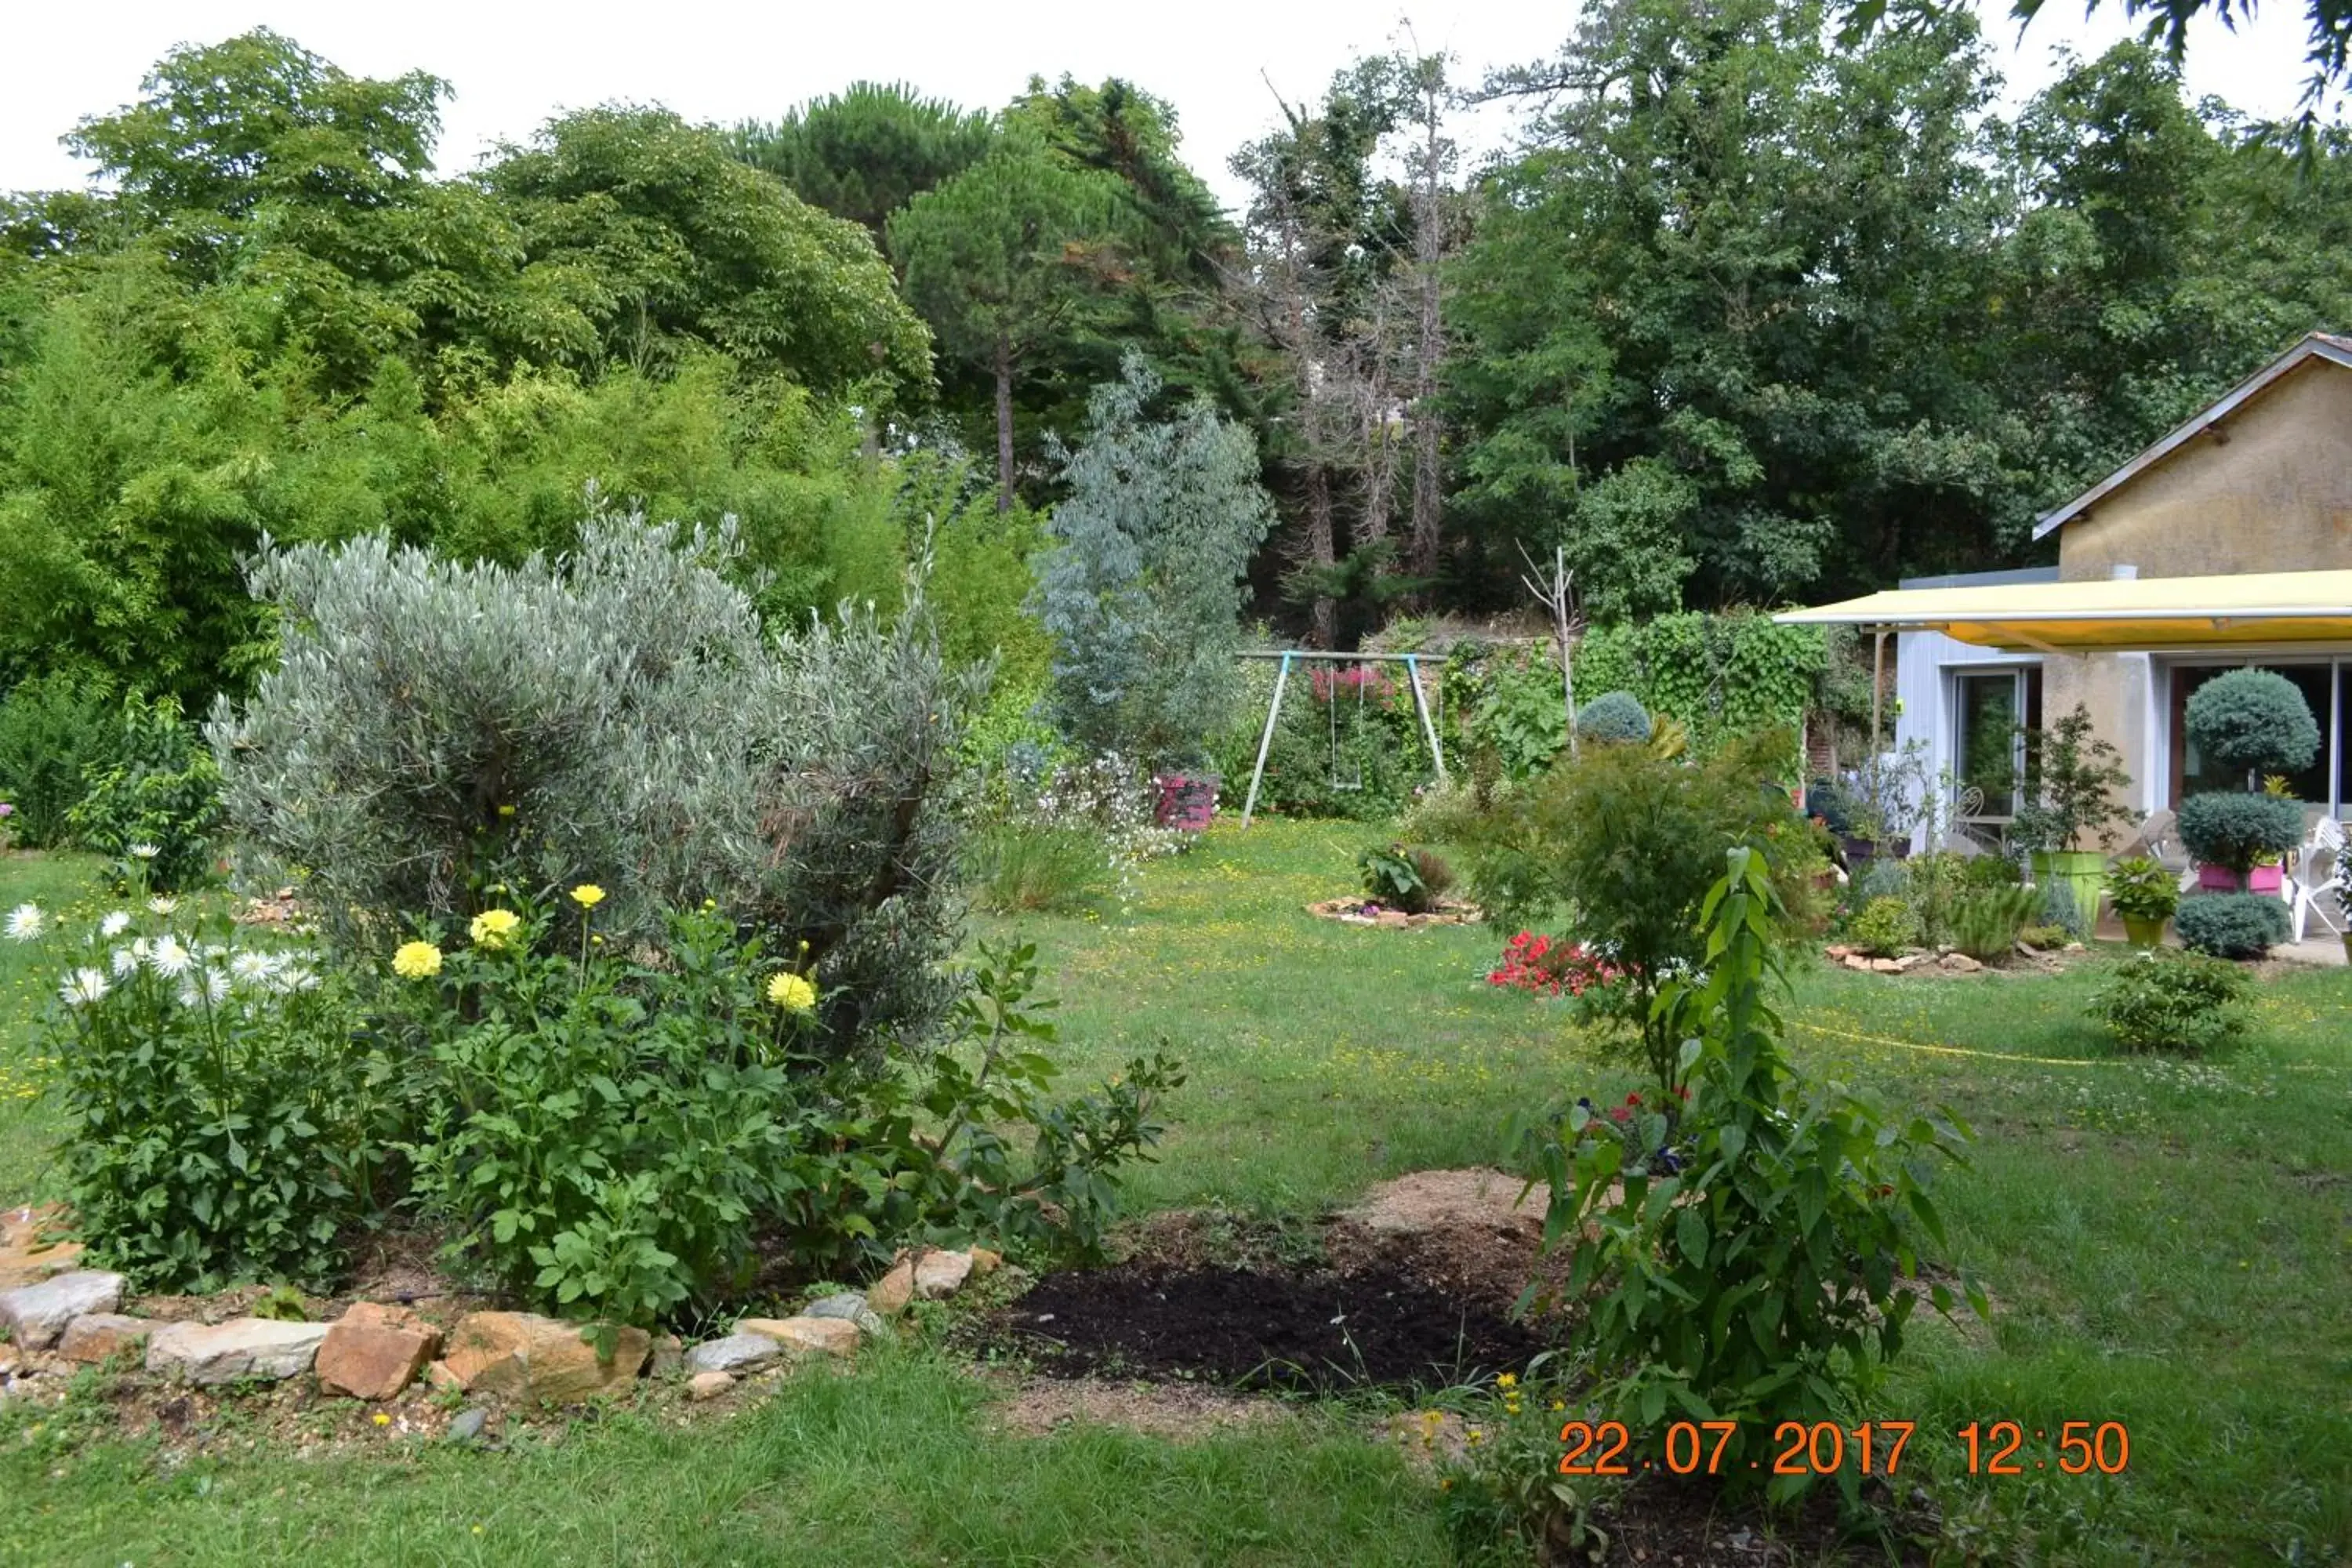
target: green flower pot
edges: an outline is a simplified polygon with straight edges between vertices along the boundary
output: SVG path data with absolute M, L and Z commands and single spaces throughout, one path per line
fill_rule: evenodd
M 2106 858 L 2103 851 L 2034 851 L 2031 858 L 2036 883 L 2046 886 L 2053 880 L 2067 884 L 2085 932 L 2095 926 L 2105 876 Z
M 2159 946 L 2168 917 L 2123 916 L 2123 921 L 2127 941 L 2132 947 L 2144 949 Z

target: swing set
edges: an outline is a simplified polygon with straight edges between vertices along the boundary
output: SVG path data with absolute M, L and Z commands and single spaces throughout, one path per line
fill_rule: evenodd
M 1404 664 L 1417 716 L 1439 780 L 1445 781 L 1447 773 L 1428 700 L 1421 681 L 1420 664 L 1431 656 L 1420 654 L 1343 653 L 1305 649 L 1244 650 L 1238 658 L 1280 660 L 1240 825 L 1245 828 L 1251 822 L 1293 664 L 1316 662 L 1358 666 L 1356 731 L 1360 732 L 1363 722 L 1364 685 L 1362 667 L 1381 664 Z M 1351 758 L 1349 776 L 1341 776 L 1339 719 L 1339 691 L 1335 679 L 1327 697 L 1333 789 L 1361 790 L 1363 784 L 1360 755 Z

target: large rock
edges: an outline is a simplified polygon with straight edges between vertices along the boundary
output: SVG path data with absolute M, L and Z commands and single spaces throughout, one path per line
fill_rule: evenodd
M 627 1386 L 645 1364 L 652 1340 L 644 1329 L 618 1329 L 614 1354 L 609 1361 L 600 1361 L 592 1344 L 583 1340 L 582 1325 L 520 1312 L 476 1312 L 462 1318 L 449 1335 L 443 1363 L 464 1389 L 523 1401 L 566 1405 Z
M 157 1330 L 149 1340 L 144 1366 L 151 1373 L 208 1386 L 250 1378 L 285 1380 L 310 1369 L 330 1329 L 326 1324 L 247 1318 L 211 1326 L 195 1322 L 175 1322 Z
M 858 1324 L 847 1319 L 797 1316 L 785 1319 L 746 1319 L 738 1323 L 738 1335 L 761 1337 L 775 1342 L 796 1358 L 816 1352 L 843 1358 L 855 1354 L 861 1339 Z
M 865 1293 L 870 1309 L 882 1316 L 894 1316 L 904 1310 L 915 1295 L 915 1264 L 911 1258 L 902 1253 L 882 1277 Z
M 701 1402 L 723 1395 L 736 1385 L 737 1379 L 726 1371 L 711 1371 L 697 1373 L 688 1380 L 687 1386 L 689 1401 Z
M 879 1336 L 887 1332 L 887 1324 L 873 1310 L 863 1295 L 856 1292 L 844 1292 L 821 1299 L 807 1305 L 799 1315 L 807 1318 L 844 1320 L 855 1323 L 862 1332 L 869 1336 Z
M 408 1308 L 363 1301 L 356 1303 L 331 1327 L 317 1353 L 316 1373 L 321 1392 L 370 1400 L 388 1399 L 399 1394 L 436 1355 L 442 1339 L 438 1331 Z
M 917 1296 L 924 1300 L 941 1300 L 955 1294 L 973 1273 L 974 1262 L 971 1253 L 940 1250 L 926 1250 L 916 1258 L 914 1284 Z
M 697 1344 L 686 1352 L 686 1369 L 696 1375 L 715 1372 L 742 1374 L 761 1370 L 780 1361 L 785 1352 L 778 1340 L 761 1333 L 739 1331 L 722 1338 Z
M 41 1281 L 78 1268 L 83 1251 L 81 1243 L 70 1241 L 50 1241 L 47 1233 L 65 1224 L 68 1215 L 60 1205 L 0 1210 L 0 1290 L 7 1290 Z
M 88 1364 L 101 1363 L 120 1352 L 142 1347 L 157 1325 L 149 1320 L 112 1313 L 89 1313 L 72 1320 L 58 1343 L 58 1354 L 65 1360 Z
M 120 1304 L 124 1280 L 120 1274 L 92 1270 L 75 1270 L 37 1283 L 0 1291 L 0 1325 L 8 1328 L 13 1343 L 25 1350 L 45 1350 L 55 1344 L 73 1319 L 87 1314 L 113 1312 Z

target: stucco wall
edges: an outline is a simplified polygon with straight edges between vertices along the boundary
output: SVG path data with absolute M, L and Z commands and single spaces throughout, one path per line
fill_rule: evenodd
M 2106 578 L 2119 563 L 2135 566 L 2142 577 L 2352 568 L 2352 370 L 2318 359 L 2307 361 L 2233 412 L 2214 434 L 2198 436 L 2063 525 L 2059 531 L 2061 577 L 2067 580 Z
M 2105 579 L 2125 564 L 2147 577 L 2352 568 L 2352 370 L 2315 358 L 2306 362 L 2228 416 L 2215 434 L 2201 434 L 2124 484 L 2060 529 L 2060 576 L 2065 580 Z M 2048 658 L 2043 668 L 2045 721 L 2084 702 L 2100 734 L 2116 745 L 2135 782 L 2126 803 L 2143 812 L 2158 804 L 2168 786 L 2169 765 L 2156 722 L 2151 662 L 2145 653 Z

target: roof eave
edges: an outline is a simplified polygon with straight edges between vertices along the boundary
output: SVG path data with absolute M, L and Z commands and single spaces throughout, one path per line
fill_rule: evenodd
M 2309 359 L 2319 358 L 2352 369 L 2352 346 L 2323 333 L 2306 335 L 2291 349 L 2088 489 L 2038 520 L 2032 537 L 2038 542 L 2195 437 L 2222 421 L 2248 401 Z

